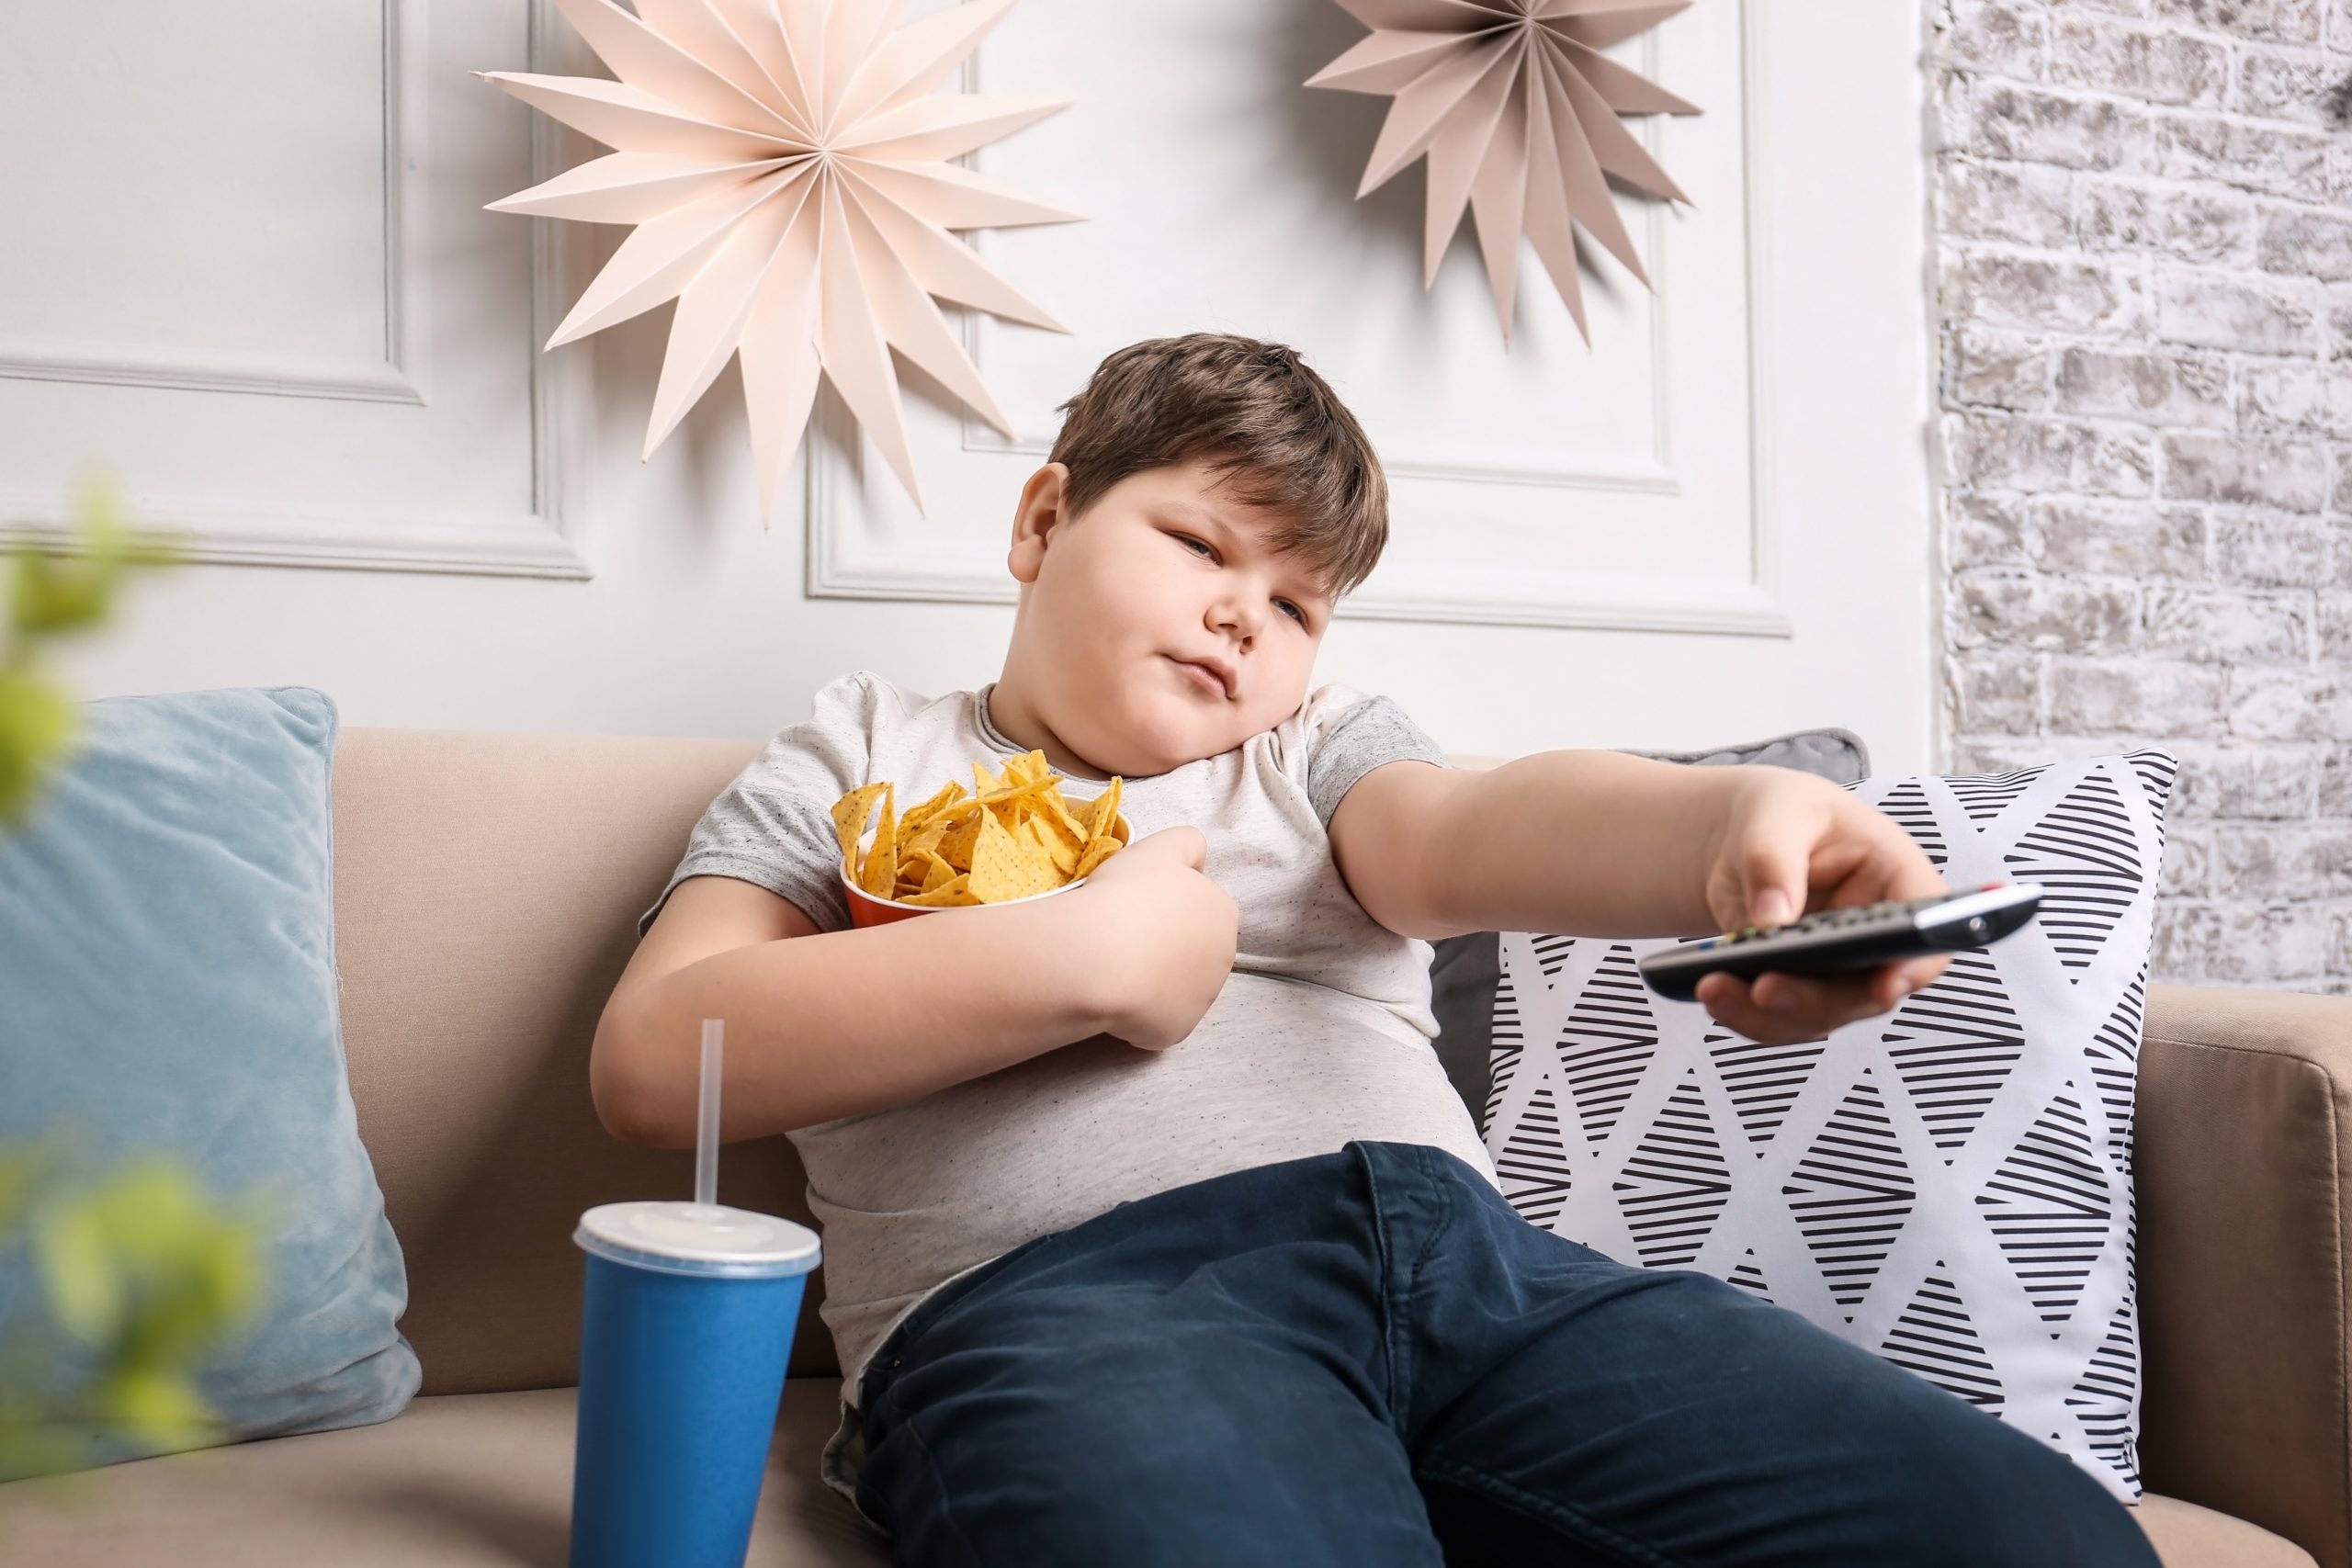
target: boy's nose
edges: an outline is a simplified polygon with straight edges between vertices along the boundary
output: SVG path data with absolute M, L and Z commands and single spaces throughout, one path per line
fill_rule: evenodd
M 1236 600 L 1221 599 L 1212 604 L 1207 619 L 1210 629 L 1234 637 L 1245 650 L 1253 639 L 1258 627 L 1247 606 Z

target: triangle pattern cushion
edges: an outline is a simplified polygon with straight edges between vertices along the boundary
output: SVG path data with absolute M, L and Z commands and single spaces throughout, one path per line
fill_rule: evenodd
M 1527 1219 L 1624 1262 L 1714 1273 L 1911 1370 L 2065 1452 L 2126 1503 L 2141 1495 L 2136 1450 L 2140 1382 L 2132 1239 L 2132 1110 L 2172 757 L 2151 750 L 1973 777 L 1891 776 L 1848 785 L 1906 829 L 1953 887 L 2029 879 L 2046 888 L 2037 920 L 1985 952 L 1960 955 L 1942 978 L 1896 1009 L 1810 1044 L 1767 1047 L 1716 1026 L 1702 1007 L 1651 994 L 1633 968 L 1640 955 L 1675 943 L 1502 933 L 1486 1133 L 1507 1196 Z
M 76 1171 L 98 1175 L 145 1154 L 175 1156 L 221 1198 L 258 1197 L 267 1217 L 266 1290 L 256 1321 L 203 1368 L 198 1384 L 233 1440 L 380 1422 L 403 1409 L 419 1383 L 419 1364 L 395 1326 L 407 1300 L 403 1265 L 356 1122 L 343 1057 L 334 946 L 331 776 L 337 717 L 330 698 L 303 687 L 115 698 L 85 705 L 80 747 L 16 832 L 0 834 L 0 1148 L 53 1137 Z M 0 1236 L 0 1348 L 51 1328 L 27 1247 Z M 87 1463 L 131 1457 L 100 1434 L 75 1435 Z

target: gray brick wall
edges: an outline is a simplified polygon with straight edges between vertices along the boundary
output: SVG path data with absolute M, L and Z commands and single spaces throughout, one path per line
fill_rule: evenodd
M 2352 993 L 2352 133 L 2336 114 L 2352 65 L 2352 0 L 1930 0 L 1945 716 L 1951 766 L 1966 772 L 2160 743 L 2182 759 L 2152 968 L 2159 979 Z

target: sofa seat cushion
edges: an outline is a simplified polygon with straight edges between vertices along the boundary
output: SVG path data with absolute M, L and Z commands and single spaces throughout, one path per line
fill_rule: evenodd
M 2233 1516 L 2152 1493 L 2144 1493 L 2134 1513 L 2165 1568 L 2317 1568 L 2312 1555 L 2285 1539 Z
M 6 1560 L 54 1568 L 122 1568 L 169 1562 L 176 1568 L 252 1568 L 252 1564 L 334 1563 L 339 1568 L 560 1568 L 566 1561 L 576 1396 L 573 1389 L 420 1397 L 401 1416 L 380 1425 L 141 1461 L 88 1475 L 0 1485 L 0 1538 Z M 887 1540 L 817 1478 L 818 1456 L 836 1420 L 837 1379 L 797 1378 L 788 1381 L 746 1568 L 820 1568 L 888 1563 Z
M 566 1560 L 575 1392 L 560 1390 L 422 1397 L 390 1423 L 143 1461 L 85 1476 L 0 1485 L 0 1534 L 13 1561 L 60 1568 L 127 1568 L 168 1561 L 179 1568 L 248 1568 L 256 1563 L 335 1563 L 340 1568 L 560 1568 Z M 862 1568 L 888 1562 L 888 1540 L 816 1477 L 817 1458 L 834 1424 L 838 1382 L 831 1378 L 797 1377 L 788 1381 L 746 1568 Z M 2134 1510 L 2166 1568 L 2317 1568 L 2312 1556 L 2277 1535 L 2222 1513 L 2150 1493 Z

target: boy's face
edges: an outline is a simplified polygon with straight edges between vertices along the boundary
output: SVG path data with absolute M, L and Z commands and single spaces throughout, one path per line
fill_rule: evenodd
M 1277 555 L 1265 541 L 1274 515 L 1240 501 L 1198 461 L 1145 470 L 1124 479 L 1075 519 L 1063 511 L 1067 468 L 1048 463 L 1024 487 L 1008 563 L 1023 588 L 1012 641 L 991 708 L 994 720 L 1016 741 L 1045 746 L 1054 764 L 1142 778 L 1231 750 L 1288 718 L 1304 699 L 1333 602 L 1301 559 Z

